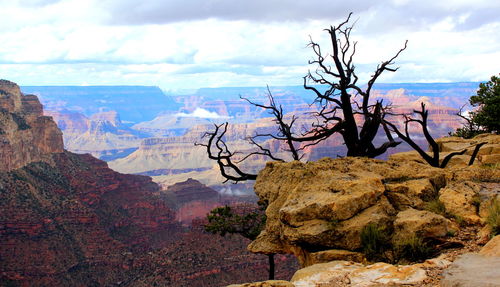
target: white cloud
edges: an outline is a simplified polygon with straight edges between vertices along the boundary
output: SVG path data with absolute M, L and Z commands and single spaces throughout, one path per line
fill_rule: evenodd
M 197 108 L 191 113 L 177 113 L 173 116 L 180 117 L 189 117 L 194 118 L 213 119 L 227 119 L 231 117 L 229 117 L 220 115 L 215 112 L 211 112 L 205 109 L 201 108 Z
M 409 39 L 409 47 L 398 59 L 396 65 L 402 67 L 398 72 L 383 75 L 379 81 L 396 82 L 486 80 L 498 71 L 500 64 L 500 20 L 496 12 L 500 7 L 499 1 L 409 1 L 405 0 L 359 1 L 353 4 L 346 1 L 250 1 L 243 3 L 226 0 L 203 2 L 195 0 L 184 1 L 88 0 L 1 0 L 0 16 L 0 77 L 16 81 L 23 85 L 76 84 L 131 84 L 158 85 L 165 89 L 230 86 L 300 85 L 312 53 L 306 46 L 310 35 L 328 52 L 328 36 L 322 29 L 340 21 L 352 10 L 357 21 L 352 36 L 359 41 L 355 63 L 362 80 L 366 80 L 381 61 L 388 59 Z

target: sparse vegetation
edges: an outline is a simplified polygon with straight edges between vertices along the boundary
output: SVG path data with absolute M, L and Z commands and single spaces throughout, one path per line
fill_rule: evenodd
M 373 223 L 370 223 L 364 227 L 360 235 L 361 241 L 362 250 L 366 257 L 370 260 L 379 260 L 386 261 L 385 253 L 390 247 L 390 243 L 389 236 L 384 228 L 380 227 Z
M 425 208 L 428 211 L 445 216 L 447 216 L 446 209 L 444 203 L 439 200 L 439 198 L 437 198 L 433 200 L 426 203 Z
M 488 210 L 488 216 L 486 221 L 490 226 L 492 230 L 492 235 L 494 236 L 500 234 L 500 200 L 496 198 L 491 204 L 491 205 Z
M 467 222 L 462 216 L 454 214 L 450 214 L 449 217 L 453 218 L 460 227 L 464 227 L 467 226 Z
M 426 244 L 422 238 L 415 235 L 412 235 L 401 239 L 394 243 L 394 253 L 396 261 L 407 260 L 412 262 L 424 260 L 430 257 L 433 251 L 431 247 Z
M 473 181 L 480 182 L 500 182 L 500 179 L 498 175 L 498 171 L 500 168 L 500 164 L 496 163 L 492 164 L 484 164 L 480 166 L 481 168 L 480 172 L 475 173 L 473 177 L 472 178 Z

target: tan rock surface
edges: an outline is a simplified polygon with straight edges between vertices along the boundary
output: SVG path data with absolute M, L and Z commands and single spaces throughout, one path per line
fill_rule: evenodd
M 318 252 L 310 253 L 309 256 L 308 261 L 305 265 L 310 265 L 322 263 L 326 263 L 332 261 L 340 260 L 345 261 L 349 261 L 362 262 L 366 260 L 364 255 L 362 253 L 343 250 L 331 249 L 333 250 L 327 250 Z
M 265 231 L 253 242 L 248 246 L 251 251 L 261 253 L 291 253 L 296 255 L 303 266 L 311 265 L 310 257 L 311 253 L 332 249 L 341 249 L 349 251 L 358 251 L 361 247 L 360 233 L 367 224 L 374 224 L 390 230 L 399 210 L 410 208 L 415 200 L 421 200 L 416 207 L 423 208 L 425 201 L 434 198 L 437 194 L 437 190 L 446 184 L 447 173 L 443 170 L 412 162 L 383 161 L 363 158 L 354 158 L 332 159 L 326 158 L 316 162 L 302 163 L 298 162 L 284 163 L 270 162 L 260 173 L 255 186 L 255 193 L 263 200 L 268 202 L 266 213 L 268 218 Z M 432 220 L 420 226 L 418 232 L 430 236 L 442 236 L 446 234 L 448 221 L 444 217 L 425 211 L 425 215 Z M 407 204 L 397 204 L 393 195 L 406 196 Z M 321 246 L 321 250 L 314 250 L 313 246 Z
M 426 273 L 422 268 L 413 265 L 403 266 L 396 266 L 385 263 L 377 263 L 367 266 L 346 261 L 333 261 L 328 263 L 316 264 L 302 269 L 296 272 L 290 281 L 297 287 L 330 286 L 396 286 L 417 285 L 423 282 L 427 277 Z
M 459 216 L 469 223 L 480 223 L 480 218 L 477 213 L 477 209 L 479 206 L 479 195 L 480 187 L 479 185 L 469 181 L 453 183 L 439 191 L 439 199 L 444 205 L 447 212 L 456 216 Z
M 500 235 L 498 235 L 494 237 L 480 250 L 479 254 L 486 256 L 493 256 L 500 257 Z
M 399 212 L 394 222 L 395 238 L 404 238 L 410 235 L 415 235 L 422 238 L 431 238 L 444 237 L 450 229 L 450 225 L 449 220 L 442 216 L 425 210 L 418 210 L 410 208 L 404 211 Z
M 288 281 L 280 280 L 270 280 L 266 281 L 258 282 L 239 284 L 235 284 L 229 285 L 226 287 L 294 287 L 295 285 Z

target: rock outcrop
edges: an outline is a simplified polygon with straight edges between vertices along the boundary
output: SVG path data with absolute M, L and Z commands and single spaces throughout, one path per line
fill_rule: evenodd
M 266 214 L 268 218 L 266 228 L 255 241 L 248 246 L 250 251 L 260 253 L 287 253 L 294 254 L 304 267 L 318 262 L 317 252 L 345 253 L 346 258 L 362 260 L 363 256 L 353 257 L 352 253 L 364 250 L 361 234 L 367 225 L 373 225 L 388 235 L 392 243 L 396 245 L 410 237 L 415 237 L 429 243 L 446 241 L 447 236 L 457 231 L 459 222 L 482 224 L 481 213 L 491 201 L 498 196 L 500 172 L 498 168 L 486 166 L 480 160 L 473 166 L 457 166 L 447 169 L 433 168 L 416 160 L 400 160 L 396 157 L 389 161 L 361 158 L 324 159 L 308 163 L 294 162 L 286 163 L 270 162 L 259 174 L 254 190 L 260 199 L 268 203 Z M 498 141 L 500 136 L 489 135 L 473 140 L 489 142 L 479 151 L 482 158 L 491 157 L 498 153 Z M 492 174 L 484 181 L 484 172 Z M 441 145 L 446 147 L 445 140 L 440 140 Z
M 30 163 L 40 161 L 50 162 L 50 153 L 63 153 L 63 144 L 62 133 L 57 127 L 52 118 L 43 115 L 42 106 L 35 95 L 23 95 L 16 84 L 5 80 L 0 80 L 0 171 L 10 171 L 24 166 Z

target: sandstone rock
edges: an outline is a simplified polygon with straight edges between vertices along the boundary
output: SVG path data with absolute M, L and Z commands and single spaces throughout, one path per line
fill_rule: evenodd
M 351 250 L 356 250 L 362 247 L 360 236 L 363 228 L 369 224 L 373 224 L 382 227 L 387 227 L 391 226 L 396 212 L 389 202 L 385 197 L 381 197 L 379 202 L 371 207 L 364 210 L 355 216 L 347 220 L 341 222 L 336 230 L 335 237 L 336 242 L 334 244 L 336 248 L 341 248 Z
M 226 287 L 294 287 L 295 285 L 290 282 L 282 280 L 270 280 L 266 281 L 258 282 L 239 284 L 235 284 L 229 285 Z
M 420 266 L 424 268 L 447 268 L 452 262 L 446 259 L 445 258 L 445 254 L 443 254 L 435 258 L 425 260 L 424 262 L 419 264 L 415 264 L 416 266 Z
M 437 139 L 436 142 L 438 143 L 440 152 L 451 152 L 460 151 L 467 148 L 466 154 L 471 155 L 474 150 L 476 145 L 480 143 L 487 143 L 481 147 L 477 155 L 483 155 L 496 154 L 500 153 L 500 148 L 498 145 L 500 142 L 498 136 L 490 134 L 484 133 L 486 134 L 481 134 L 471 139 L 465 139 L 458 137 L 445 137 Z
M 364 266 L 362 264 L 354 263 L 347 261 L 331 261 L 333 262 L 316 264 L 300 269 L 295 273 L 290 281 L 297 287 L 329 286 L 326 284 L 331 284 L 334 282 L 338 284 L 338 286 L 346 286 L 350 282 L 348 275 L 355 270 L 356 270 Z
M 493 256 L 500 257 L 500 235 L 498 235 L 494 237 L 480 250 L 479 254 L 486 256 Z
M 443 274 L 443 278 L 440 283 L 442 287 L 496 287 L 500 286 L 500 257 L 489 257 L 478 254 L 470 253 L 466 253 L 457 258 Z
M 325 263 L 333 261 L 347 261 L 362 262 L 366 260 L 364 255 L 362 253 L 345 250 L 339 250 L 334 249 L 328 250 L 318 252 L 310 253 L 308 258 L 308 262 L 305 262 L 307 266 L 321 263 Z
M 493 187 L 498 190 L 495 190 L 494 189 L 492 193 L 484 193 L 482 190 L 481 193 L 482 197 L 485 197 L 486 199 L 482 201 L 480 206 L 479 209 L 479 216 L 485 220 L 488 216 L 490 212 L 491 206 L 497 202 L 496 204 L 500 204 L 500 184 L 493 184 Z
M 391 198 L 391 202 L 393 202 L 398 210 L 402 210 L 408 207 L 420 208 L 420 209 L 424 208 L 424 201 L 428 201 L 436 196 L 436 189 L 428 178 L 422 179 L 410 180 L 399 183 L 389 183 L 385 185 L 387 191 L 386 195 Z
M 449 229 L 449 220 L 442 216 L 431 212 L 409 208 L 407 210 L 399 212 L 394 222 L 395 238 L 404 238 L 413 234 L 419 237 L 426 238 L 431 238 L 442 237 L 446 235 Z
M 377 263 L 367 266 L 346 261 L 334 261 L 327 263 L 317 264 L 298 270 L 294 275 L 290 281 L 297 287 L 316 286 L 396 286 L 417 285 L 425 280 L 427 276 L 424 270 L 417 266 L 396 266 L 385 263 Z
M 493 165 L 497 164 L 497 166 L 500 162 L 500 151 L 497 152 L 499 153 L 493 154 L 481 155 L 480 154 L 479 159 L 482 164 L 489 164 Z
M 479 185 L 472 182 L 460 182 L 451 184 L 439 191 L 439 199 L 444 205 L 448 213 L 462 217 L 467 223 L 480 223 L 480 218 L 477 213 L 480 202 L 479 193 L 480 189 Z
M 485 225 L 478 233 L 476 237 L 477 239 L 478 244 L 482 244 L 483 245 L 487 243 L 490 239 L 491 238 L 492 230 L 491 226 L 487 225 Z
M 414 205 L 411 201 L 420 200 L 418 206 L 422 207 L 425 200 L 435 197 L 436 191 L 446 184 L 446 172 L 411 162 L 386 162 L 363 158 L 325 159 L 305 164 L 300 162 L 282 163 L 268 163 L 265 169 L 260 172 L 254 190 L 261 200 L 268 201 L 266 230 L 248 247 L 253 252 L 266 253 L 277 252 L 294 254 L 304 267 L 311 263 L 310 254 L 330 249 L 339 249 L 356 252 L 361 246 L 360 234 L 365 226 L 371 223 L 391 231 L 397 210 L 393 207 L 404 209 L 394 201 L 394 195 L 406 196 L 408 207 Z M 431 231 L 433 224 L 443 224 L 435 219 L 426 228 Z M 435 214 L 436 218 L 443 218 Z
M 382 161 L 362 158 L 322 159 L 316 162 L 294 162 L 286 163 L 270 162 L 259 174 L 254 189 L 260 199 L 268 203 L 266 211 L 267 219 L 265 231 L 253 242 L 249 246 L 249 251 L 261 253 L 290 253 L 296 256 L 303 267 L 325 260 L 335 260 L 338 251 L 333 252 L 331 258 L 325 255 L 320 260 L 313 256 L 328 254 L 328 249 L 341 250 L 347 254 L 361 250 L 360 233 L 366 225 L 373 224 L 389 232 L 390 239 L 394 244 L 405 237 L 413 235 L 427 239 L 444 238 L 449 231 L 460 229 L 458 225 L 442 216 L 425 210 L 429 202 L 439 198 L 445 205 L 447 211 L 463 218 L 469 223 L 483 224 L 477 212 L 484 210 L 484 202 L 489 202 L 498 194 L 496 184 L 489 179 L 495 176 L 496 169 L 484 168 L 479 165 L 441 169 L 409 160 L 406 153 L 398 160 Z M 499 136 L 488 136 L 489 147 L 485 153 L 495 150 Z M 493 176 L 488 175 L 486 181 L 482 181 L 480 176 L 486 170 L 493 170 Z

